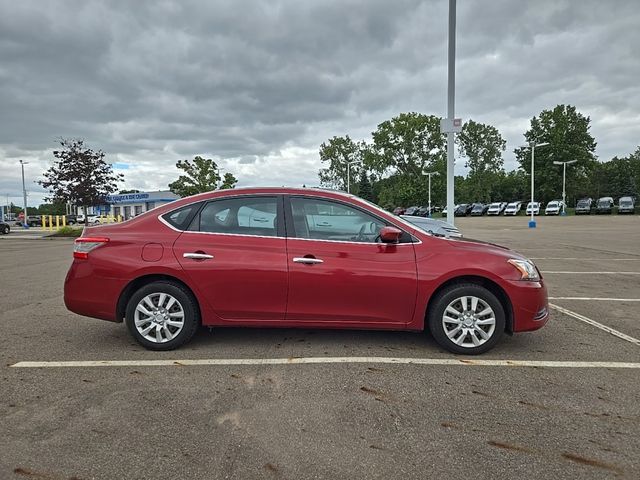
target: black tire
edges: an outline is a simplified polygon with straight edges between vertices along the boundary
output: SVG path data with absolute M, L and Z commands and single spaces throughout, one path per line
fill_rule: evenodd
M 2 225 L 1 230 L 2 234 L 4 234 L 6 235 L 10 233 L 10 227 L 7 225 Z
M 505 318 L 504 307 L 496 296 L 490 291 L 481 285 L 470 283 L 453 284 L 440 292 L 432 300 L 430 304 L 427 322 L 429 331 L 440 346 L 453 353 L 471 355 L 481 354 L 493 348 L 500 339 L 505 329 Z M 484 302 L 492 309 L 495 320 L 495 325 L 488 339 L 478 346 L 460 346 L 447 336 L 443 320 L 445 310 L 450 303 L 464 296 L 471 297 L 476 297 Z
M 163 280 L 147 284 L 140 288 L 132 295 L 127 304 L 125 316 L 125 322 L 129 332 L 134 339 L 141 345 L 149 350 L 162 351 L 172 350 L 178 348 L 191 340 L 197 331 L 200 325 L 200 314 L 197 302 L 192 293 L 183 286 L 178 283 L 167 280 Z M 135 325 L 135 312 L 138 305 L 142 299 L 149 295 L 157 294 L 158 293 L 163 293 L 171 295 L 178 301 L 182 308 L 184 315 L 184 325 L 179 333 L 172 339 L 162 343 L 157 343 L 146 339 L 137 329 Z

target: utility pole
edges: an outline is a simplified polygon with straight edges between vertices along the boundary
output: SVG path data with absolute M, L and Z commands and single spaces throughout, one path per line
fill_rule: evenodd
M 25 185 L 24 165 L 28 164 L 29 163 L 22 160 L 20 160 L 22 175 L 23 197 L 24 212 L 24 216 L 22 224 L 23 224 L 23 228 L 28 228 L 28 224 L 27 203 L 27 193 Z
M 455 112 L 455 58 L 456 38 L 455 34 L 456 22 L 456 0 L 449 0 L 449 15 L 448 38 L 448 89 L 447 118 L 450 122 L 454 122 Z M 454 226 L 454 162 L 455 134 L 453 130 L 453 125 L 450 125 L 447 134 L 447 222 Z
M 549 145 L 549 142 L 539 143 L 534 142 L 536 141 L 531 141 L 528 145 L 524 146 L 526 148 L 527 146 L 531 148 L 531 204 L 531 217 L 529 223 L 529 228 L 536 228 L 536 222 L 534 216 L 534 177 L 535 179 L 534 171 L 535 173 L 534 166 L 535 148 L 538 147 Z
M 426 172 L 428 173 L 424 173 L 428 176 L 428 217 L 431 218 L 432 216 L 431 195 L 431 177 L 434 175 L 439 175 L 439 172 Z
M 560 161 L 554 161 L 553 163 L 556 165 L 563 165 L 563 178 L 562 199 L 563 203 L 562 210 L 562 216 L 566 215 L 566 167 L 568 164 L 572 164 L 577 162 L 577 160 L 571 160 L 573 161 L 568 161 L 564 162 Z

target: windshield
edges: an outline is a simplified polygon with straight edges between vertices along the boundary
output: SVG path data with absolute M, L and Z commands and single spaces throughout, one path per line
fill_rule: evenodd
M 625 206 L 623 207 L 631 206 L 632 204 L 632 202 L 627 200 L 626 201 L 622 201 L 620 202 L 620 206 Z
M 577 206 L 580 207 L 585 207 L 589 206 L 589 202 L 586 200 L 582 200 L 578 202 Z
M 556 202 L 550 202 L 547 206 L 547 208 L 556 208 L 558 207 L 558 203 Z
M 608 200 L 601 200 L 598 202 L 598 206 L 605 207 L 610 206 L 610 201 Z

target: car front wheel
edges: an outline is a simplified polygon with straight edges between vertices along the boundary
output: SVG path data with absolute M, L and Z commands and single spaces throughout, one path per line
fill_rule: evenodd
M 2 234 L 6 234 L 5 235 L 10 233 L 10 227 L 7 225 L 3 225 L 1 228 L 1 229 Z
M 147 349 L 164 351 L 176 349 L 189 341 L 197 331 L 200 323 L 199 311 L 195 299 L 191 293 L 178 283 L 167 281 L 158 281 L 143 286 L 133 294 L 127 305 L 125 319 L 128 330 L 135 340 Z
M 429 310 L 428 321 L 429 330 L 438 344 L 453 353 L 473 355 L 481 354 L 493 348 L 503 334 L 505 326 L 505 315 L 503 306 L 496 296 L 483 286 L 475 284 L 455 284 L 443 290 L 435 297 Z

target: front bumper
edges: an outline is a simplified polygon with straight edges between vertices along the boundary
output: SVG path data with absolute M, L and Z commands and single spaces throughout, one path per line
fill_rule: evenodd
M 537 282 L 532 282 L 519 280 L 509 281 L 509 294 L 511 301 L 513 312 L 513 329 L 514 333 L 519 332 L 533 331 L 543 327 L 548 321 L 550 317 L 547 290 L 543 281 Z

